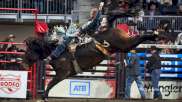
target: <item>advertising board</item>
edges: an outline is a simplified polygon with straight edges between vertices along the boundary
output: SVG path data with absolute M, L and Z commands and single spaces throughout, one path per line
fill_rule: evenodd
M 26 98 L 27 92 L 27 78 L 28 72 L 26 71 L 10 71 L 0 70 L 0 97 L 5 98 Z

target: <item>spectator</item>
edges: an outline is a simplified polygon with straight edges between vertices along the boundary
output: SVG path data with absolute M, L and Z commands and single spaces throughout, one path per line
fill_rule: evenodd
M 129 0 L 129 7 L 131 8 L 132 7 L 139 6 L 143 5 L 141 3 L 141 0 Z
M 151 2 L 155 2 L 156 4 L 160 4 L 160 0 L 143 0 L 143 7 L 144 9 L 149 6 L 147 5 Z
M 158 8 L 158 4 L 155 2 L 150 2 L 148 5 L 148 9 L 145 14 L 150 16 L 159 15 L 160 15 L 160 11 L 159 13 L 157 9 Z
M 15 54 L 11 54 L 7 55 L 5 60 L 10 61 L 12 62 L 10 63 L 6 63 L 5 69 L 8 70 L 6 69 L 11 70 L 24 70 L 24 67 L 22 65 L 22 57 L 21 59 L 22 56 Z M 18 52 L 21 50 L 14 45 L 13 45 L 6 50 L 8 51 L 14 52 Z
M 16 37 L 12 34 L 11 34 L 6 38 L 4 38 L 6 39 L 1 42 L 13 42 L 15 38 Z M 1 51 L 7 51 L 8 48 L 12 46 L 12 44 L 5 44 L 1 47 Z
M 111 0 L 105 0 L 104 4 L 105 4 L 102 11 L 103 14 L 107 14 L 109 10 L 111 10 L 112 9 L 111 2 L 112 4 Z
M 12 54 L 1 54 L 1 60 L 10 61 L 12 62 L 10 63 L 4 63 L 0 65 L 1 66 L 1 70 L 2 69 L 8 70 L 6 69 L 11 70 L 24 70 L 24 68 L 20 65 L 22 64 L 18 63 L 17 64 L 17 60 L 18 58 L 19 60 L 18 62 L 21 62 L 19 61 L 22 60 L 20 57 L 20 55 Z M 18 48 L 18 47 L 13 44 L 4 44 L 1 49 L 2 51 L 6 51 L 17 52 L 22 51 L 22 50 Z M 2 42 L 14 42 L 15 36 L 12 34 L 11 34 Z
M 160 2 L 162 0 L 143 0 L 148 3 L 153 2 Z
M 177 37 L 174 44 L 177 45 L 182 45 L 182 32 L 180 32 Z
M 152 46 L 150 50 L 151 56 L 150 58 L 149 56 L 148 63 L 146 65 L 146 69 L 151 75 L 152 86 L 154 90 L 154 99 L 162 99 L 162 97 L 159 87 L 160 74 L 161 72 L 160 73 L 161 63 L 158 49 L 154 46 Z
M 172 0 L 163 0 L 163 2 L 161 2 L 162 6 L 161 4 L 160 11 L 163 16 L 164 15 L 176 15 L 176 6 L 174 5 L 173 4 Z
M 10 48 L 12 48 L 10 47 L 14 45 L 11 44 L 4 44 L 0 46 L 0 51 L 6 51 Z M 1 42 L 13 42 L 15 37 L 13 34 L 11 34 L 6 38 Z M 4 59 L 5 55 L 4 54 L 0 54 L 0 59 Z
M 129 8 L 129 5 L 128 0 L 119 0 L 118 5 L 117 11 L 118 10 L 120 10 L 124 12 L 128 12 Z
M 177 15 L 181 16 L 182 14 L 182 5 L 181 3 L 178 7 L 177 11 Z
M 180 32 L 177 36 L 177 37 L 174 43 L 176 45 L 182 45 L 182 32 Z M 181 53 L 182 51 L 182 49 L 176 49 L 177 53 Z
M 173 49 L 167 48 L 163 48 L 165 49 L 162 49 L 160 53 L 166 54 L 170 54 L 174 53 Z M 158 43 L 158 44 L 167 45 L 165 44 L 169 45 L 173 45 L 174 44 L 170 41 L 163 39 L 161 39 Z
M 131 37 L 135 37 L 135 36 L 139 35 L 139 31 L 137 29 L 137 25 L 134 21 L 130 20 L 128 23 L 129 36 Z
M 160 11 L 159 13 L 157 9 L 157 6 L 158 8 L 157 3 L 153 2 L 150 2 L 148 5 L 148 9 L 145 14 L 149 16 L 150 16 L 147 21 L 148 22 L 144 22 L 147 23 L 148 26 L 146 27 L 149 29 L 154 29 L 155 25 L 156 27 L 155 18 L 152 16 L 159 15 L 160 15 Z
M 127 63 L 126 76 L 127 74 L 126 81 L 125 97 L 126 99 L 130 98 L 130 92 L 131 86 L 134 80 L 135 82 L 136 80 L 136 83 L 138 87 L 139 91 L 141 95 L 141 98 L 144 99 L 145 99 L 145 96 L 144 87 L 142 83 L 141 74 L 139 63 L 140 59 L 138 55 L 136 54 L 136 50 L 131 50 L 130 53 L 131 51 L 131 55 L 128 59 Z

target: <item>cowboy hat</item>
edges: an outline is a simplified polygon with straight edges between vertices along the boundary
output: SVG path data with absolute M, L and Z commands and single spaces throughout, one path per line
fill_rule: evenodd
M 150 50 L 157 50 L 159 49 L 155 46 L 151 46 Z
M 15 38 L 15 35 L 11 34 L 7 37 L 11 38 Z
M 131 53 L 136 53 L 136 50 L 130 50 Z

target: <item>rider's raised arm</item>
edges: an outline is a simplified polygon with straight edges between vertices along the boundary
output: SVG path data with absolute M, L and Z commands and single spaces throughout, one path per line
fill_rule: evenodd
M 87 33 L 89 30 L 95 30 L 98 26 L 100 22 L 100 19 L 101 13 L 102 12 L 98 11 L 96 16 L 95 19 L 94 19 L 90 21 L 89 21 L 82 26 L 80 28 L 80 33 L 83 34 Z
M 94 9 L 91 10 L 91 14 L 90 17 L 91 17 L 90 21 L 87 22 L 87 23 L 80 27 L 80 33 L 83 34 L 84 34 L 90 31 L 91 30 L 95 31 L 98 27 L 100 23 L 100 18 L 102 14 L 102 8 L 104 4 L 105 3 L 101 2 L 99 8 L 99 9 L 94 8 Z M 94 14 L 95 13 L 97 14 Z

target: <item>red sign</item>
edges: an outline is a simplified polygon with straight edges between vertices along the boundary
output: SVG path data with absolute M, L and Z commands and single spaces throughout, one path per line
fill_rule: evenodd
M 47 23 L 40 21 L 36 21 L 35 24 L 35 32 L 40 33 L 47 33 L 48 31 L 48 27 Z

